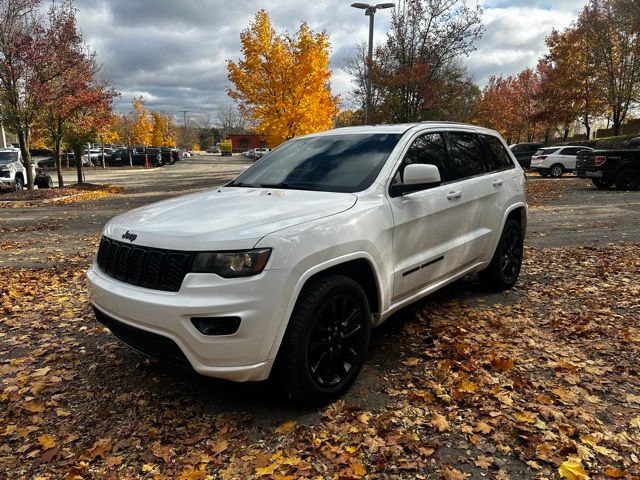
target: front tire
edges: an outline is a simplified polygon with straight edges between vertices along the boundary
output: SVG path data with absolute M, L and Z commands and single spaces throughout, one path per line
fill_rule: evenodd
M 637 190 L 640 186 L 640 170 L 632 168 L 625 168 L 618 173 L 615 180 L 615 184 L 617 189 L 627 191 L 632 191 Z
M 351 278 L 341 275 L 332 275 L 317 280 L 305 287 L 300 296 L 293 313 L 278 356 L 279 373 L 284 387 L 291 398 L 300 403 L 316 406 L 326 404 L 336 399 L 346 392 L 355 380 L 365 360 L 368 348 L 371 324 L 371 315 L 367 297 L 361 286 Z
M 520 223 L 512 218 L 508 218 L 503 229 L 499 242 L 489 266 L 478 274 L 482 284 L 492 291 L 503 291 L 512 288 L 515 284 L 518 278 L 522 266 L 524 236 Z
M 24 181 L 22 178 L 22 177 L 17 176 L 15 179 L 15 186 L 14 188 L 16 192 L 22 191 L 24 188 Z

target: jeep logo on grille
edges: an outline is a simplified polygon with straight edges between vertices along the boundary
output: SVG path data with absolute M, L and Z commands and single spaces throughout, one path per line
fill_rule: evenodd
M 127 240 L 128 240 L 131 242 L 135 241 L 136 237 L 137 239 L 137 234 L 133 234 L 128 231 L 122 235 L 122 239 Z

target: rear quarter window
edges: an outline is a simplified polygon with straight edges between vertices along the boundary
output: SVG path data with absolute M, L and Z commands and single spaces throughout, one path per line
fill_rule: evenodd
M 553 153 L 559 150 L 559 148 L 544 148 L 536 151 L 535 154 L 536 156 L 541 155 L 548 155 Z

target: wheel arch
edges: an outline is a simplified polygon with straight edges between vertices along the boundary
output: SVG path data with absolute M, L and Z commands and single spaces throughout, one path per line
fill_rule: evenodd
M 617 164 L 615 169 L 615 173 L 614 176 L 617 176 L 619 172 L 623 170 L 628 168 L 636 170 L 640 173 L 640 161 L 634 161 L 630 159 L 625 159 Z
M 383 294 L 380 273 L 372 256 L 366 252 L 358 252 L 338 257 L 317 265 L 309 269 L 299 277 L 284 314 L 279 330 L 272 346 L 268 357 L 274 364 L 295 307 L 305 287 L 315 280 L 333 274 L 340 274 L 351 277 L 361 285 L 369 301 L 373 319 L 379 318 L 379 314 L 383 309 Z M 376 325 L 375 319 L 372 325 Z

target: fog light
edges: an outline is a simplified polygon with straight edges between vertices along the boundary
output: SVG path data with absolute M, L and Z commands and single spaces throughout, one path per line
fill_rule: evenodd
M 231 335 L 237 332 L 239 328 L 241 320 L 239 317 L 192 317 L 191 322 L 200 333 L 210 336 L 219 335 Z

